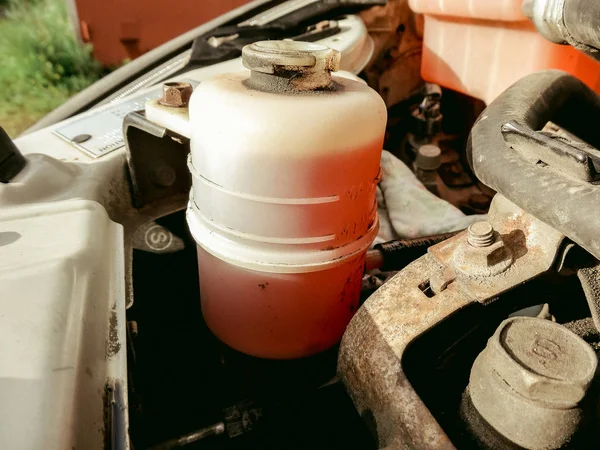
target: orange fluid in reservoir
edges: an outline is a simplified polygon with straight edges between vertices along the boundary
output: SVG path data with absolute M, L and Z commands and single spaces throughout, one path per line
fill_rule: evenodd
M 365 253 L 361 254 L 336 267 L 316 272 L 288 274 L 253 271 L 229 264 L 198 248 L 202 312 L 208 326 L 221 341 L 240 351 L 258 357 L 277 359 L 288 359 L 304 357 L 326 350 L 339 342 L 347 325 L 358 307 L 364 266 Z
M 366 248 L 330 268 L 299 273 L 273 273 L 251 270 L 225 262 L 200 247 L 198 251 L 202 310 L 206 323 L 217 337 L 230 346 L 245 353 L 264 358 L 285 359 L 304 357 L 326 350 L 338 343 L 358 306 L 365 261 Z M 275 208 L 269 203 L 262 214 L 256 212 L 261 206 L 253 203 L 254 219 L 259 219 L 264 223 L 273 223 L 273 234 L 278 229 L 285 233 L 284 238 L 330 237 L 310 244 L 315 251 L 328 250 L 349 245 L 370 234 L 375 238 L 377 225 L 375 192 L 380 168 L 381 141 L 364 146 L 318 155 L 308 159 L 300 154 L 293 163 L 301 176 L 294 180 L 276 180 L 272 182 L 303 183 L 307 198 L 340 197 L 336 202 L 300 207 L 283 203 Z M 264 158 L 256 176 L 274 176 L 269 164 L 278 164 Z M 237 225 L 245 232 L 252 232 L 246 219 Z M 237 211 L 243 215 L 243 205 Z
M 197 244 L 202 312 L 208 327 L 223 342 L 238 351 L 258 357 L 274 359 L 292 359 L 305 357 L 324 351 L 338 343 L 358 306 L 366 252 L 377 234 L 376 189 L 387 114 L 385 104 L 375 91 L 359 81 L 332 75 L 337 89 L 318 91 L 276 91 L 254 89 L 246 83 L 249 74 L 242 72 L 208 79 L 195 90 L 190 103 L 190 123 L 194 124 L 190 146 L 193 184 L 193 195 L 187 212 L 188 224 Z
M 579 78 L 593 89 L 600 93 L 600 63 L 572 47 L 559 45 L 549 42 L 538 33 L 532 22 L 523 15 L 521 9 L 522 0 L 457 0 L 452 2 L 439 0 L 410 0 L 410 5 L 415 12 L 424 14 L 424 32 L 422 66 L 422 75 L 424 79 L 478 98 L 489 104 L 501 93 L 520 78 L 537 71 L 548 69 L 558 69 L 566 71 Z

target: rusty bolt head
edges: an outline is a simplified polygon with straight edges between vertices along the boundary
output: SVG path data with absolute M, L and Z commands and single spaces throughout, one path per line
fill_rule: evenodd
M 162 97 L 159 101 L 159 104 L 170 107 L 176 107 L 180 108 L 188 106 L 191 95 L 193 91 L 193 88 L 191 84 L 186 82 L 168 82 L 163 84 Z

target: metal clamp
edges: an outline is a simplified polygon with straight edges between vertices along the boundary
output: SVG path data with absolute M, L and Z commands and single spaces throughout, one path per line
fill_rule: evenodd
M 541 164 L 583 181 L 591 182 L 598 181 L 600 177 L 598 170 L 600 166 L 600 150 L 584 143 L 574 142 L 561 137 L 554 137 L 542 132 L 535 131 L 514 121 L 502 125 L 502 133 L 505 143 L 513 149 L 518 151 L 527 159 L 536 164 Z
M 187 166 L 187 157 L 190 151 L 189 140 L 147 120 L 142 114 L 135 112 L 125 116 L 123 123 L 123 133 L 125 140 L 127 152 L 127 162 L 132 186 L 134 207 L 140 208 L 148 204 L 179 195 L 182 198 L 186 198 L 180 194 L 187 194 L 191 187 L 191 179 Z M 186 206 L 183 202 L 181 207 Z

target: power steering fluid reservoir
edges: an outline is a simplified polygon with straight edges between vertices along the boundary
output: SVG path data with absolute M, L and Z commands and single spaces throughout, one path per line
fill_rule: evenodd
M 378 94 L 359 80 L 335 75 L 339 62 L 339 52 L 318 44 L 288 41 L 263 41 L 243 47 L 243 65 L 251 71 L 221 75 L 200 84 L 190 100 L 191 152 L 189 163 L 193 184 L 187 215 L 188 224 L 198 247 L 198 254 L 202 311 L 207 324 L 214 334 L 230 347 L 253 356 L 279 359 L 303 357 L 323 351 L 337 343 L 358 306 L 366 252 L 378 232 L 377 207 L 375 198 L 386 119 L 386 107 Z

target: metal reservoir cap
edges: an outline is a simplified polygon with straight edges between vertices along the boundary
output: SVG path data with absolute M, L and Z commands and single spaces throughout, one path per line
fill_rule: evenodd
M 468 390 L 472 403 L 483 418 L 501 434 L 513 442 L 526 448 L 558 448 L 567 441 L 577 429 L 583 416 L 579 404 L 586 394 L 597 368 L 597 358 L 595 352 L 586 342 L 563 326 L 545 319 L 522 317 L 516 317 L 504 321 L 489 340 L 486 347 L 477 358 L 472 368 Z
M 340 52 L 320 44 L 297 41 L 261 41 L 245 46 L 242 50 L 242 61 L 244 66 L 253 72 L 253 77 L 256 73 L 272 75 L 289 79 L 296 89 L 309 90 L 327 87 L 331 82 L 331 71 L 338 71 L 340 60 Z

